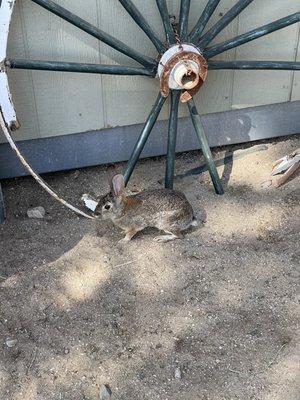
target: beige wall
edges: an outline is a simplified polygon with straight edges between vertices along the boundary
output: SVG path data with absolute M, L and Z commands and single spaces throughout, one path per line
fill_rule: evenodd
M 14 134 L 15 138 L 26 139 L 68 134 L 113 126 L 139 123 L 144 121 L 158 92 L 158 81 L 144 77 L 118 77 L 94 75 L 14 70 L 9 73 L 10 84 L 16 109 L 22 128 Z M 99 63 L 120 63 L 124 65 L 136 65 L 133 61 L 41 8 L 29 0 L 18 0 L 13 18 L 9 43 L 9 57 Z M 198 105 L 202 113 L 208 113 L 242 107 L 266 104 L 300 99 L 300 72 L 276 71 L 211 71 L 197 99 Z M 59 3 L 93 24 L 124 41 L 135 49 L 155 57 L 156 53 L 152 44 L 145 35 L 130 18 L 117 0 L 55 0 Z M 225 53 L 215 59 L 282 60 L 300 60 L 299 23 Z M 215 42 L 221 41 L 300 10 L 299 0 L 254 0 L 252 4 L 219 35 Z M 133 0 L 154 27 L 162 35 L 162 24 L 154 0 Z M 195 23 L 207 0 L 192 0 L 190 27 Z M 234 4 L 237 0 L 222 0 L 209 25 L 214 22 Z M 170 13 L 178 13 L 180 0 L 168 0 Z M 160 118 L 167 118 L 168 107 L 165 107 Z M 181 116 L 186 115 L 186 110 L 183 105 L 180 112 Z

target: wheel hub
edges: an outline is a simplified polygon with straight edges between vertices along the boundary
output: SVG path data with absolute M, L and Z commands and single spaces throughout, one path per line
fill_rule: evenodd
M 198 91 L 206 79 L 208 68 L 206 60 L 198 49 L 194 45 L 186 44 L 178 44 L 169 48 L 162 56 L 158 68 L 158 75 L 160 79 L 160 88 L 162 96 L 168 97 L 170 90 L 179 90 L 183 91 L 180 97 L 181 102 L 186 102 L 192 98 Z

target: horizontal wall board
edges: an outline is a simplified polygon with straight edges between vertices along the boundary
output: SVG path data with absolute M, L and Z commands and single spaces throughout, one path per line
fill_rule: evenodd
M 127 160 L 130 156 L 131 152 L 141 130 L 142 124 L 118 127 L 69 135 L 23 141 L 18 142 L 18 146 L 33 168 L 42 173 L 71 169 Z M 246 142 L 300 133 L 300 101 L 291 102 L 234 110 L 206 115 L 202 117 L 203 124 L 208 137 L 209 142 L 212 147 Z M 0 179 L 9 178 L 28 175 L 7 143 L 0 144 Z M 142 158 L 166 154 L 167 121 L 159 121 L 155 126 L 145 147 Z M 199 149 L 199 146 L 191 122 L 189 118 L 180 118 L 178 128 L 178 135 L 177 152 Z

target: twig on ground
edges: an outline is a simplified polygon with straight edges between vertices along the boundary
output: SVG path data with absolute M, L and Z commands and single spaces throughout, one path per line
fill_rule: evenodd
M 35 348 L 32 354 L 31 361 L 29 365 L 28 366 L 26 373 L 27 376 L 34 363 L 36 359 L 37 353 L 37 348 Z
M 288 344 L 286 343 L 284 344 L 279 348 L 274 357 L 267 365 L 265 368 L 255 373 L 256 375 L 259 374 L 263 373 L 271 367 L 276 361 L 278 356 L 286 345 Z
M 239 374 L 240 375 L 247 375 L 247 373 L 245 372 L 240 371 L 232 369 L 229 369 L 228 371 Z
M 113 266 L 115 268 L 123 267 L 124 266 L 134 263 L 134 261 L 131 261 L 127 262 Z

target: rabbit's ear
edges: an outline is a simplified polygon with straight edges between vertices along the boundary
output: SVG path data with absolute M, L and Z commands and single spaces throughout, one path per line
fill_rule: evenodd
M 117 197 L 122 195 L 124 191 L 125 186 L 124 177 L 122 174 L 116 174 L 112 179 L 112 186 L 114 195 L 117 196 Z
M 113 186 L 112 181 L 114 176 L 118 174 L 117 173 L 116 168 L 114 164 L 110 165 L 106 168 L 106 170 L 107 180 L 110 187 L 111 192 L 113 192 Z

